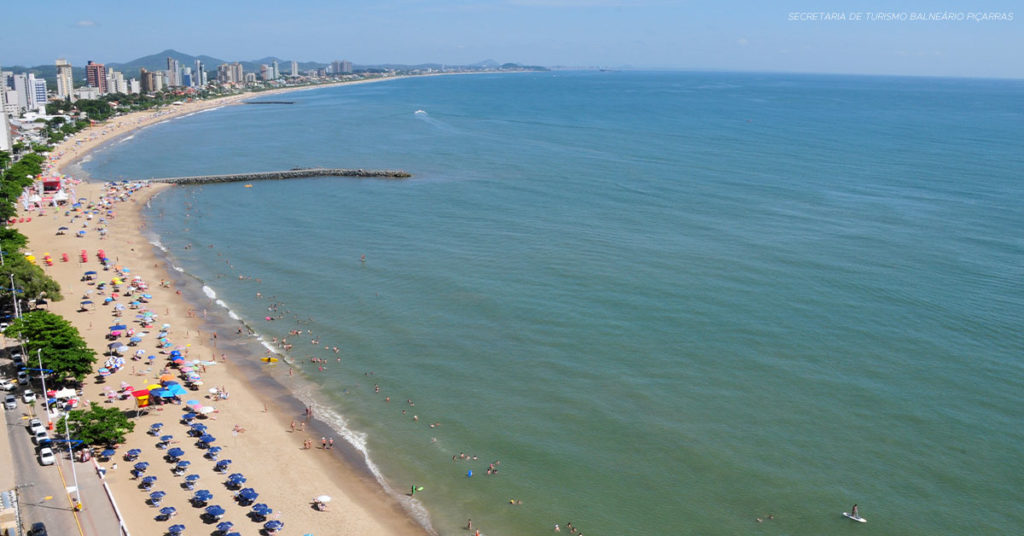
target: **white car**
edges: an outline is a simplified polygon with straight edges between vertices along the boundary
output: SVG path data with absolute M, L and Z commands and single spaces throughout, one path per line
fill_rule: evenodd
M 36 396 L 32 390 L 28 389 L 23 392 L 23 399 L 24 403 L 29 404 L 34 403 L 36 399 Z
M 19 385 L 27 385 L 29 382 L 29 377 L 26 371 L 19 371 L 17 374 L 17 381 Z
M 13 395 L 7 395 L 4 400 L 4 405 L 7 410 L 13 410 L 17 408 L 17 398 Z
M 29 422 L 28 426 L 30 433 L 35 434 L 40 431 L 45 432 L 46 428 L 39 419 L 32 418 Z
M 33 442 L 38 445 L 45 441 L 49 439 L 48 435 L 45 430 L 41 430 L 43 431 L 33 432 L 32 437 Z
M 0 382 L 0 390 L 7 391 L 11 391 L 16 389 L 17 385 L 14 381 L 7 379 L 2 379 Z
M 39 460 L 41 465 L 53 465 L 55 462 L 55 457 L 53 452 L 49 447 L 44 447 L 39 450 Z

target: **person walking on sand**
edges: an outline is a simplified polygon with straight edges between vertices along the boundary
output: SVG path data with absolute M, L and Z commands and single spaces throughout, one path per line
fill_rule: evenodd
M 332 439 L 331 437 L 328 442 L 328 447 L 326 448 L 333 449 L 334 441 L 333 437 Z

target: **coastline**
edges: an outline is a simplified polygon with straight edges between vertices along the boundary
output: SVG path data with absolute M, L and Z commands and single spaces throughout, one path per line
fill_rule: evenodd
M 83 248 L 93 255 L 98 248 L 151 283 L 155 311 L 162 309 L 159 322 L 172 324 L 175 343 L 188 346 L 189 359 L 209 359 L 210 371 L 204 379 L 207 386 L 223 386 L 231 395 L 230 400 L 217 403 L 217 419 L 208 423 L 212 434 L 225 439 L 223 458 L 233 458 L 232 470 L 250 477 L 247 485 L 261 492 L 260 500 L 274 507 L 289 527 L 316 534 L 425 534 L 433 530 L 418 524 L 402 501 L 383 488 L 360 463 L 361 452 L 338 447 L 336 454 L 302 447 L 303 440 L 334 433 L 327 423 L 314 418 L 304 433 L 290 430 L 289 422 L 303 419 L 303 402 L 275 376 L 265 373 L 254 358 L 265 353 L 251 337 L 218 337 L 194 311 L 204 305 L 201 289 L 172 270 L 144 235 L 147 226 L 142 211 L 148 199 L 171 186 L 150 184 L 117 206 L 116 215 L 109 223 L 107 237 L 54 236 L 57 225 L 67 224 L 61 211 L 47 210 L 17 228 L 29 238 L 29 247 L 36 251 L 73 254 Z M 50 154 L 49 169 L 61 171 L 103 145 L 148 126 L 187 114 L 233 104 L 259 96 L 345 84 L 341 83 L 310 87 L 285 88 L 254 94 L 245 94 L 122 116 L 88 128 L 61 143 Z M 80 273 L 98 266 L 94 256 L 86 263 L 62 262 L 43 269 L 61 284 L 65 299 L 48 307 L 73 323 L 98 354 L 97 368 L 102 365 L 109 309 L 101 307 L 85 313 L 77 312 L 78 297 L 86 290 Z M 152 508 L 140 508 L 146 496 L 124 468 L 108 471 L 106 476 L 132 533 L 164 533 L 167 522 L 154 521 Z M 145 434 L 151 423 L 160 421 L 169 427 L 180 428 L 170 416 L 178 407 L 166 406 L 136 419 L 136 427 L 118 453 L 138 447 L 154 466 L 161 462 L 152 437 Z M 190 511 L 187 491 L 161 472 L 162 490 L 169 493 L 163 504 L 178 506 L 180 522 L 195 525 L 201 510 Z M 156 370 L 146 373 L 134 370 L 142 365 L 132 362 L 107 380 L 116 383 L 126 381 L 137 387 L 153 381 Z M 227 493 L 212 475 L 200 488 L 213 491 L 218 503 L 235 512 Z M 87 181 L 76 186 L 78 196 L 96 201 L 105 193 L 102 183 Z M 83 389 L 84 400 L 103 400 L 103 388 L 89 377 Z M 317 512 L 310 507 L 311 498 L 325 493 L 333 498 L 328 512 Z M 182 440 L 197 466 L 211 465 Z M 177 288 L 160 288 L 154 283 L 162 279 L 176 281 Z M 128 411 L 135 406 L 131 399 L 113 404 Z M 393 77 L 346 83 L 365 83 L 404 78 Z M 241 434 L 231 432 L 236 424 L 247 431 Z M 183 429 L 176 434 L 184 439 Z

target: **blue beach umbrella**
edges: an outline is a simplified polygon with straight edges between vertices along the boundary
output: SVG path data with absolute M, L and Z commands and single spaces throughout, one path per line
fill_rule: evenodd
M 190 482 L 193 483 L 199 480 L 200 479 L 200 475 L 196 474 L 191 474 L 185 477 L 186 482 Z
M 245 488 L 238 492 L 238 497 L 242 500 L 250 502 L 256 500 L 259 495 L 253 488 Z
M 264 528 L 269 531 L 274 531 L 281 530 L 284 525 L 282 521 L 276 520 L 272 520 L 265 523 Z
M 176 447 L 167 451 L 167 455 L 173 458 L 177 458 L 183 455 L 184 455 L 184 450 L 180 448 Z
M 141 449 L 131 449 L 126 452 L 127 457 L 128 456 L 137 456 L 141 454 Z
M 140 481 L 144 484 L 150 485 L 157 481 L 157 477 L 155 476 L 146 476 Z
M 185 460 L 177 462 L 176 467 L 184 469 L 190 465 L 190 461 Z
M 170 516 L 176 513 L 176 508 L 171 506 L 167 506 L 169 507 L 164 507 L 160 509 L 160 513 L 165 516 Z
M 116 454 L 116 451 L 112 449 L 106 449 L 102 451 L 101 456 L 101 457 L 108 458 Z
M 149 497 L 154 501 L 158 501 L 165 497 L 166 493 L 162 491 L 157 491 L 150 493 Z
M 205 434 L 199 438 L 199 441 L 205 443 L 211 443 L 216 441 L 216 439 L 213 435 Z
M 151 424 L 150 429 L 151 432 L 158 431 L 164 426 L 162 422 L 159 422 Z
M 232 532 L 225 535 L 226 536 L 241 536 L 241 534 L 237 532 Z
M 178 534 L 182 533 L 185 529 L 185 526 L 181 524 L 176 524 L 168 528 L 168 532 L 172 534 Z
M 233 523 L 229 521 L 224 521 L 216 525 L 217 530 L 223 533 L 225 533 L 233 527 Z
M 247 480 L 246 479 L 242 473 L 234 473 L 230 475 L 229 474 L 228 479 L 230 481 L 244 482 Z
M 210 515 L 218 518 L 224 515 L 225 509 L 218 505 L 214 505 L 206 507 L 205 512 Z
M 197 415 L 195 413 L 189 412 L 190 413 L 186 413 L 182 416 L 182 420 L 189 421 L 193 420 L 195 419 Z
M 252 507 L 252 512 L 259 516 L 266 516 L 272 513 L 274 511 L 267 505 L 262 503 L 258 503 Z
M 206 502 L 212 499 L 214 495 L 209 490 L 200 490 L 196 492 L 193 496 L 193 500 L 201 502 Z
M 169 441 L 173 439 L 173 435 L 164 435 L 160 437 L 161 442 L 162 441 L 165 442 Z
M 190 425 L 193 431 L 205 433 L 207 429 L 207 425 L 206 425 L 202 423 L 194 423 Z
M 93 304 L 93 301 L 89 300 L 83 300 L 82 302 L 81 300 L 81 305 L 88 305 Z
M 218 446 L 214 446 L 209 448 L 208 453 L 212 455 L 215 455 L 222 451 L 222 447 Z
M 111 331 L 123 331 L 127 329 L 127 326 L 123 324 L 117 324 L 107 328 Z
M 140 337 L 134 336 L 129 339 L 130 342 L 137 343 L 142 341 L 142 338 Z
M 148 469 L 149 463 L 147 462 L 138 462 L 133 466 L 135 470 L 142 472 Z
M 226 471 L 227 467 L 231 464 L 231 459 L 226 459 L 224 460 L 219 460 L 215 465 L 215 470 L 221 472 Z

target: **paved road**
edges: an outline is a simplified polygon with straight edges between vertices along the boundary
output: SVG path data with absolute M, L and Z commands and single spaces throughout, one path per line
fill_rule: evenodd
M 84 509 L 75 516 L 64 485 L 74 486 L 74 479 L 66 448 L 62 452 L 59 445 L 55 449 L 59 466 L 40 466 L 36 452 L 36 446 L 31 440 L 27 427 L 28 420 L 34 415 L 33 410 L 37 408 L 26 405 L 19 399 L 18 409 L 5 411 L 6 435 L 14 470 L 14 480 L 19 490 L 19 497 L 23 522 L 26 529 L 39 520 L 45 522 L 49 533 L 56 535 L 115 536 L 119 534 L 118 523 L 91 462 L 74 464 Z

